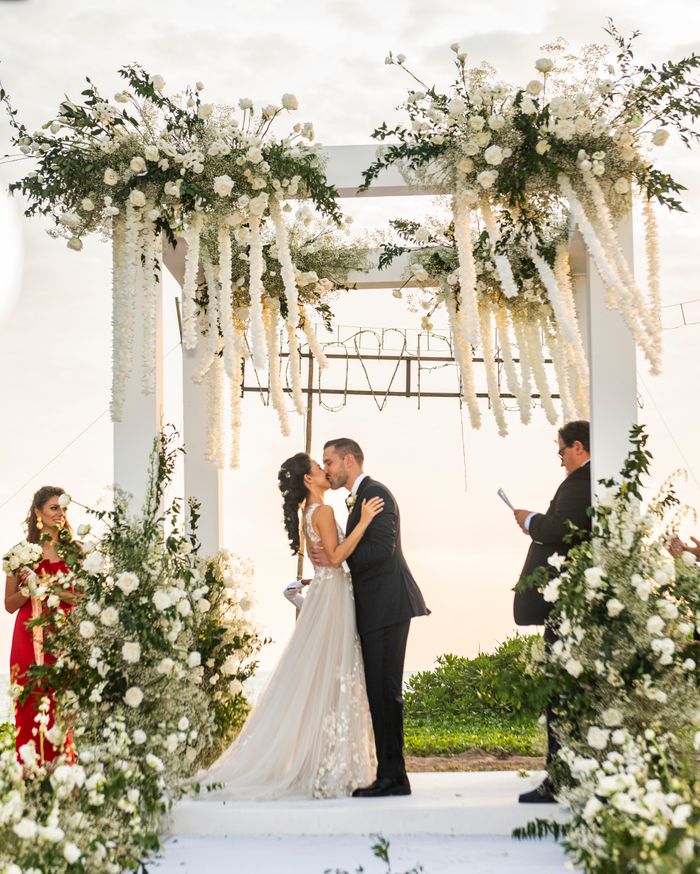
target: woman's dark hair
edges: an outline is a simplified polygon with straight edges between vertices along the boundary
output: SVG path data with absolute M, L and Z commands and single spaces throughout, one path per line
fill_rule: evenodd
M 41 532 L 37 525 L 37 515 L 52 497 L 64 494 L 65 490 L 60 487 L 52 486 L 42 486 L 34 495 L 25 523 L 27 527 L 27 541 L 31 543 L 40 543 Z M 64 527 L 68 530 L 72 537 L 72 530 L 64 514 Z
M 278 476 L 278 481 L 283 500 L 283 514 L 285 527 L 293 554 L 298 554 L 300 547 L 299 514 L 299 507 L 306 498 L 308 493 L 304 480 L 304 476 L 311 473 L 311 457 L 305 453 L 298 453 L 282 463 Z

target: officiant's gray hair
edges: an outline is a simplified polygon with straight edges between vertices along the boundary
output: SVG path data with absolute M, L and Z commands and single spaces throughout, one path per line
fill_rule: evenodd
M 358 464 L 362 466 L 364 462 L 364 454 L 361 448 L 357 442 L 349 438 L 336 438 L 325 443 L 323 449 L 332 448 L 340 458 L 344 458 L 348 454 L 353 455 Z

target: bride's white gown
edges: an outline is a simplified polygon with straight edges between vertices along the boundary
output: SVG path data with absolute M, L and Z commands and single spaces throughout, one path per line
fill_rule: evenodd
M 363 662 L 356 627 L 353 590 L 349 574 L 341 568 L 316 568 L 293 634 L 281 657 L 278 665 L 236 740 L 204 775 L 202 783 L 224 782 L 225 788 L 210 793 L 208 797 L 273 799 L 283 797 L 328 798 L 345 796 L 374 779 L 376 767 L 373 734 L 365 687 Z M 309 506 L 304 515 L 306 537 L 314 542 L 320 540 L 310 524 L 317 504 Z

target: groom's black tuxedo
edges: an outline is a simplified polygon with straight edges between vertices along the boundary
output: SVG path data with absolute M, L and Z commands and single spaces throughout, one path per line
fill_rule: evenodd
M 358 486 L 355 504 L 348 518 L 346 535 L 352 531 L 360 520 L 362 500 L 380 496 L 384 501 L 384 508 L 372 521 L 347 562 L 350 568 L 355 599 L 357 626 L 361 641 L 368 699 L 375 737 L 378 765 L 376 778 L 400 781 L 406 777 L 403 749 L 403 714 L 402 681 L 406 644 L 411 617 L 430 613 L 407 565 L 401 549 L 399 509 L 395 499 L 386 487 L 366 476 Z
M 354 591 L 358 631 L 361 635 L 373 630 L 407 621 L 416 616 L 429 614 L 422 595 L 407 565 L 401 549 L 400 519 L 398 506 L 394 497 L 385 486 L 369 477 L 365 477 L 358 487 L 355 504 L 347 520 L 346 537 L 354 529 L 360 519 L 362 501 L 374 497 L 381 497 L 384 501 L 383 511 L 374 518 L 364 535 L 347 561 L 351 572 Z

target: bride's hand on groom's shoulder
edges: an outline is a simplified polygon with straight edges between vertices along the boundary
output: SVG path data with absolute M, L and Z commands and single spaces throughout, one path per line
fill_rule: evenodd
M 379 496 L 363 500 L 361 508 L 361 520 L 367 524 L 371 522 L 374 517 L 381 513 L 384 508 L 384 499 Z

